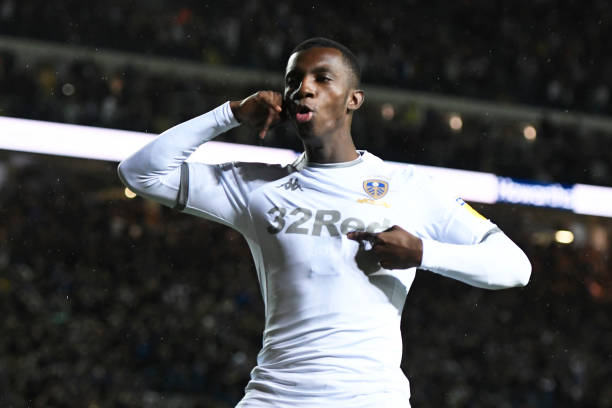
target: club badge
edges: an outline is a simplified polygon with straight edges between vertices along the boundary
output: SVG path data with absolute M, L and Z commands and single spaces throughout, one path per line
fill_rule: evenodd
M 365 192 L 371 197 L 376 200 L 377 200 L 385 196 L 388 191 L 389 184 L 383 180 L 377 179 L 371 179 L 363 181 L 363 187 Z

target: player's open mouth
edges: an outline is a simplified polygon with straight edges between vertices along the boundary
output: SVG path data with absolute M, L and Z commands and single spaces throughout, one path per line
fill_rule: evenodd
M 298 106 L 296 111 L 295 116 L 296 121 L 302 123 L 307 122 L 311 120 L 313 116 L 313 112 L 309 107 L 305 106 Z

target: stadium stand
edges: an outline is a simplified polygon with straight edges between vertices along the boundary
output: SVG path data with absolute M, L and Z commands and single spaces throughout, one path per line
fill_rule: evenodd
M 261 343 L 263 309 L 253 264 L 245 241 L 232 230 L 168 210 L 138 198 L 127 199 L 116 176 L 116 164 L 0 151 L 0 384 L 0 407 L 59 407 L 79 404 L 89 407 L 180 407 L 229 408 L 239 401 Z M 361 7 L 306 2 L 257 0 L 213 2 L 130 1 L 84 2 L 65 0 L 59 2 L 0 0 L 0 35 L 18 39 L 51 41 L 60 46 L 82 45 L 103 51 L 118 50 L 227 67 L 280 71 L 292 46 L 311 35 L 332 36 L 356 50 L 364 69 L 364 83 L 487 100 L 494 107 L 510 102 L 598 115 L 611 114 L 609 70 L 612 62 L 606 43 L 610 37 L 612 5 L 605 1 L 559 3 L 552 0 L 506 3 L 477 0 L 453 2 L 371 2 Z M 529 286 L 511 291 L 487 292 L 419 271 L 401 320 L 405 349 L 402 367 L 412 382 L 414 407 L 612 407 L 612 344 L 609 338 L 612 297 L 611 220 L 552 210 L 497 205 L 475 207 L 502 227 L 528 253 L 534 268 Z M 523 137 L 524 123 L 464 114 L 460 130 L 449 127 L 449 111 L 412 103 L 387 105 L 369 100 L 354 122 L 357 144 L 390 160 L 482 171 L 545 182 L 585 183 L 612 186 L 612 131 L 584 127 L 580 119 L 569 125 L 544 118 L 536 124 L 537 139 Z M 26 65 L 19 49 L 0 48 L 0 115 L 158 133 L 174 124 L 212 108 L 231 95 L 246 96 L 255 85 L 216 86 L 191 76 L 164 75 L 126 64 L 110 68 L 96 60 L 47 57 Z M 289 128 L 276 128 L 265 144 L 300 149 Z M 552 241 L 550 231 L 572 227 L 577 238 L 569 246 Z M 256 144 L 253 133 L 240 128 L 221 140 Z
M 606 45 L 610 35 L 612 6 L 604 0 L 591 1 L 588 6 L 576 1 L 564 3 L 560 8 L 555 0 L 543 0 L 526 5 L 520 2 L 502 3 L 479 0 L 452 2 L 386 2 L 383 8 L 377 1 L 349 6 L 342 3 L 315 3 L 292 0 L 281 3 L 265 0 L 210 2 L 186 1 L 178 3 L 167 0 L 152 2 L 140 0 L 126 2 L 117 0 L 94 4 L 68 0 L 53 4 L 40 0 L 22 2 L 3 0 L 0 16 L 0 34 L 44 39 L 68 43 L 188 58 L 207 63 L 277 70 L 284 66 L 287 53 L 303 39 L 317 35 L 334 37 L 357 51 L 362 65 L 366 82 L 497 100 L 522 102 L 610 114 L 610 78 L 606 73 L 612 63 Z
M 219 225 L 180 214 L 138 198 L 129 201 L 117 183 L 114 164 L 34 155 L 3 153 L 0 238 L 0 306 L 4 316 L 0 324 L 0 406 L 69 406 L 76 398 L 91 406 L 137 406 L 230 407 L 240 398 L 261 343 L 263 308 L 254 269 L 246 242 L 235 232 Z M 612 302 L 610 244 L 563 245 L 552 242 L 534 242 L 530 229 L 536 220 L 555 218 L 528 210 L 496 207 L 478 208 L 508 232 L 528 253 L 534 267 L 530 285 L 520 290 L 488 292 L 420 271 L 406 303 L 402 324 L 405 348 L 402 366 L 414 385 L 414 406 L 481 407 L 611 406 L 612 394 L 610 386 L 612 346 L 607 335 Z M 611 221 L 585 217 L 580 221 L 610 227 Z

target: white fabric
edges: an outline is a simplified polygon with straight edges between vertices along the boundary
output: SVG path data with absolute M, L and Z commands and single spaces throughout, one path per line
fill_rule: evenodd
M 499 289 L 517 286 L 523 286 L 527 284 L 531 273 L 531 264 L 523 252 L 504 234 L 500 232 L 489 235 L 482 243 L 474 245 L 460 245 L 444 243 L 423 239 L 423 258 L 421 267 L 436 273 L 459 280 L 470 285 L 490 289 Z
M 489 238 L 480 243 L 496 226 L 489 221 L 473 215 L 461 202 L 444 194 L 427 178 L 416 173 L 413 167 L 393 167 L 367 152 L 361 152 L 361 159 L 347 164 L 319 166 L 302 161 L 296 167 L 246 163 L 230 163 L 222 165 L 189 164 L 189 192 L 185 212 L 224 223 L 240 231 L 245 237 L 253 254 L 265 307 L 265 325 L 262 348 L 240 407 L 409 407 L 410 386 L 400 368 L 402 350 L 400 318 L 405 299 L 415 275 L 415 268 L 404 270 L 382 270 L 365 245 L 346 239 L 347 231 L 367 229 L 376 233 L 396 224 L 425 240 L 424 266 L 474 285 L 495 288 L 506 283 L 516 284 L 512 270 L 492 269 L 484 262 L 471 271 L 472 263 L 460 261 L 460 267 L 453 268 L 453 257 L 464 258 L 462 251 L 452 251 L 456 246 L 469 251 L 469 257 L 489 259 L 491 250 L 497 259 L 516 255 L 516 249 L 506 250 L 513 242 Z M 181 163 L 201 144 L 237 124 L 227 103 L 215 110 L 170 129 L 119 165 L 119 174 L 125 184 L 138 193 L 166 205 L 174 206 L 179 188 Z M 379 197 L 367 194 L 365 182 L 371 180 L 383 195 Z

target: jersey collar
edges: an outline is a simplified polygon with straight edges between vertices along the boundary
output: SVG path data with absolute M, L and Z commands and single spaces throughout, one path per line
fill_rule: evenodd
M 308 162 L 304 151 L 294 162 L 291 166 L 297 171 L 307 167 L 312 168 L 323 168 L 327 169 L 332 168 L 340 168 L 351 167 L 360 164 L 363 160 L 363 156 L 368 153 L 364 150 L 357 150 L 359 157 L 351 161 L 346 162 L 334 163 L 324 163 Z

